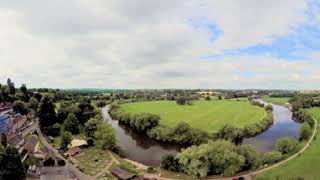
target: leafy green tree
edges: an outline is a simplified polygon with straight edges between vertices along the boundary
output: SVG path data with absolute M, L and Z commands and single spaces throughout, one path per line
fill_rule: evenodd
M 40 123 L 42 130 L 45 132 L 43 133 L 47 133 L 47 128 L 51 126 L 57 122 L 56 114 L 53 102 L 52 101 L 52 97 L 49 95 L 44 95 L 41 100 L 41 101 L 39 105 L 38 111 L 38 115 L 40 120 Z
M 7 138 L 5 134 L 3 132 L 0 136 L 0 143 L 3 147 L 7 147 Z
M 73 134 L 78 134 L 79 132 L 79 121 L 76 116 L 75 114 L 71 113 L 69 113 L 69 114 L 66 120 L 65 120 L 63 125 L 64 125 L 65 130 L 69 131 Z
M 25 179 L 26 175 L 26 171 L 21 161 L 19 152 L 18 151 L 15 147 L 9 146 L 5 148 L 2 148 L 2 150 L 0 150 L 0 179 L 6 180 L 8 179 L 21 180 Z
M 266 111 L 273 111 L 273 106 L 270 104 L 269 104 L 264 107 Z
M 310 125 L 308 124 L 310 123 L 304 122 L 300 128 L 300 138 L 298 139 L 303 140 L 307 140 L 311 137 L 312 133 L 312 129 Z
M 223 139 L 228 140 L 234 142 L 239 142 L 243 139 L 244 135 L 243 131 L 240 129 L 228 124 L 225 125 L 225 126 L 218 131 L 217 135 L 219 139 Z
M 60 147 L 65 150 L 66 150 L 69 144 L 71 143 L 72 139 L 72 134 L 70 132 L 66 131 L 62 134 L 61 138 L 61 142 Z
M 14 112 L 19 113 L 23 115 L 27 114 L 28 112 L 28 106 L 25 102 L 18 100 L 19 101 L 15 101 L 13 104 L 13 108 L 12 106 Z
M 168 154 L 164 156 L 161 159 L 161 168 L 171 171 L 173 171 L 178 172 L 180 168 L 180 166 L 178 160 L 175 156 L 171 154 Z
M 195 177 L 204 177 L 210 174 L 223 174 L 227 176 L 233 175 L 239 171 L 245 162 L 245 157 L 237 153 L 237 147 L 232 143 L 228 141 L 224 140 L 219 140 L 213 142 L 211 141 L 207 144 L 203 144 L 199 146 L 193 146 L 186 149 L 177 155 L 177 160 L 178 158 L 180 164 L 183 171 L 188 174 Z
M 36 112 L 39 104 L 39 101 L 34 97 L 31 97 L 29 100 L 28 104 L 29 108 L 34 109 Z
M 298 141 L 294 139 L 290 138 L 282 138 L 278 140 L 276 144 L 276 150 L 282 153 L 283 154 L 285 154 L 290 153 L 295 151 L 298 144 Z
M 245 157 L 245 162 L 243 168 L 245 170 L 252 170 L 258 168 L 260 163 L 259 159 L 259 155 L 255 147 L 251 145 L 241 145 L 239 148 L 238 153 L 243 156 Z
M 7 80 L 7 85 L 9 89 L 9 92 L 12 96 L 13 95 L 16 93 L 14 81 L 13 83 L 9 77 Z
M 211 99 L 210 95 L 207 95 L 205 98 L 205 100 L 210 101 Z
M 85 124 L 85 130 L 87 134 L 88 137 L 92 137 L 94 136 L 94 132 L 97 130 L 97 126 L 102 122 L 100 120 L 93 118 L 89 119 Z
M 111 149 L 116 146 L 116 142 L 115 131 L 112 127 L 111 125 L 107 124 L 102 124 L 102 123 L 97 126 L 97 130 L 95 131 L 94 136 L 97 142 L 98 142 L 102 149 Z
M 281 160 L 282 159 L 282 155 L 281 152 L 277 151 L 271 151 L 273 152 L 268 152 L 263 155 L 263 163 L 266 164 L 270 164 L 275 163 Z

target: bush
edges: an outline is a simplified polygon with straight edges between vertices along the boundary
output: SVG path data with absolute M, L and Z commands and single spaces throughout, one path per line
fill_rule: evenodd
M 273 111 L 273 106 L 270 104 L 269 104 L 264 107 L 266 111 Z
M 312 129 L 310 125 L 306 122 L 304 122 L 300 128 L 300 138 L 299 136 L 300 141 L 305 140 L 307 140 L 311 137 L 312 133 Z
M 286 154 L 291 153 L 295 151 L 298 144 L 298 141 L 294 139 L 290 138 L 282 138 L 278 140 L 276 144 L 276 150 L 282 153 L 282 154 Z
M 161 159 L 161 163 L 160 167 L 166 170 L 178 172 L 179 170 L 179 163 L 175 156 L 171 154 L 170 154 L 163 156 Z
M 238 153 L 243 156 L 244 156 L 246 160 L 244 166 L 243 165 L 243 170 L 251 170 L 256 169 L 258 168 L 260 163 L 259 159 L 259 155 L 255 147 L 251 145 L 241 145 L 238 150 Z
M 152 167 L 148 167 L 147 169 L 147 173 L 155 173 L 156 171 L 156 169 Z
M 87 139 L 87 142 L 88 146 L 94 146 L 94 139 L 90 137 Z
M 271 151 L 273 152 L 268 152 L 263 155 L 263 163 L 266 164 L 272 164 L 277 162 L 281 160 L 282 159 L 282 155 L 281 152 L 277 151 Z

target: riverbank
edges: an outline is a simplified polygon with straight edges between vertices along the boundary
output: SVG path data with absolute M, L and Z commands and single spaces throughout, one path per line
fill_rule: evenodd
M 315 126 L 314 137 L 310 138 L 309 143 L 305 145 L 308 147 L 299 155 L 290 161 L 286 163 L 282 163 L 279 167 L 271 169 L 269 171 L 256 174 L 255 178 L 256 177 L 263 179 L 274 179 L 278 177 L 285 180 L 290 179 L 298 178 L 298 177 L 310 180 L 319 179 L 320 173 L 317 168 L 315 169 L 312 167 L 317 167 L 320 163 L 319 152 L 320 154 L 320 139 L 318 139 L 320 132 L 318 131 L 320 119 L 320 108 L 312 108 L 308 110 L 311 114 L 317 124 Z

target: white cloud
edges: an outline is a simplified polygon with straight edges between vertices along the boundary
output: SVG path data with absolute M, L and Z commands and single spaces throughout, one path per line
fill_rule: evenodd
M 251 0 L 239 1 L 184 1 L 180 0 L 162 1 L 151 1 L 147 0 L 125 1 L 114 0 L 106 1 L 100 0 L 42 1 L 38 0 L 13 2 L 8 0 L 0 2 L 0 72 L 0 79 L 4 80 L 9 76 L 21 83 L 25 82 L 31 86 L 38 87 L 59 87 L 63 88 L 78 87 L 135 88 L 262 88 L 287 88 L 316 87 L 312 84 L 316 79 L 315 68 L 320 66 L 317 61 L 302 61 L 289 62 L 283 59 L 278 59 L 268 56 L 254 56 L 250 55 L 242 56 L 226 57 L 218 61 L 200 60 L 200 57 L 208 54 L 246 47 L 261 43 L 270 43 L 274 37 L 289 34 L 291 27 L 304 21 L 305 17 L 302 13 L 306 8 L 305 2 L 296 0 L 268 1 L 263 2 Z M 192 19 L 197 19 L 205 17 L 219 26 L 223 34 L 213 43 L 209 41 L 208 32 L 191 26 L 188 21 Z M 254 77 L 242 77 L 241 72 L 252 71 Z M 305 71 L 312 72 L 309 76 Z

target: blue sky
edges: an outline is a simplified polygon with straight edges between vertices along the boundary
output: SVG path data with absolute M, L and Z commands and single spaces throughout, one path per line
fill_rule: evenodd
M 2 81 L 11 76 L 18 84 L 26 83 L 33 87 L 83 88 L 237 88 L 308 89 L 320 89 L 320 60 L 320 3 L 315 0 L 271 0 L 267 1 L 245 0 L 192 0 L 188 1 L 178 0 L 151 1 L 147 0 L 135 0 L 131 1 L 113 0 L 106 1 L 100 0 L 65 1 L 61 0 L 46 2 L 30 0 L 16 2 L 5 0 L 0 2 L 0 74 Z

